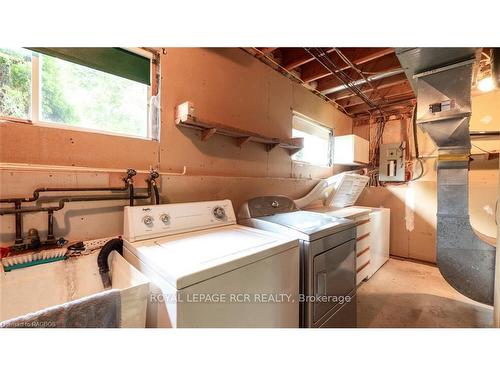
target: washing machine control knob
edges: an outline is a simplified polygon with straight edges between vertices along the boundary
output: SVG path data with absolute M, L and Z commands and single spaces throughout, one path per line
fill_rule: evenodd
M 161 215 L 160 216 L 160 220 L 166 225 L 170 224 L 170 216 L 167 214 L 163 214 Z
M 225 218 L 226 216 L 226 214 L 224 208 L 220 207 L 221 206 L 217 206 L 213 208 L 212 212 L 214 216 L 216 219 L 221 220 Z
M 152 216 L 148 215 L 144 216 L 142 220 L 145 225 L 148 226 L 152 226 L 153 224 L 154 218 Z

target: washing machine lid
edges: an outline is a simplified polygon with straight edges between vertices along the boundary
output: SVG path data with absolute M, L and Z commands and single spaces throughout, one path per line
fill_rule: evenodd
M 355 225 L 351 220 L 329 216 L 328 215 L 315 212 L 299 210 L 301 211 L 297 211 L 291 212 L 259 217 L 258 219 L 286 227 L 293 230 L 306 235 L 310 239 L 314 239 L 323 236 L 330 235 L 349 228 Z
M 231 225 L 224 227 L 198 231 L 154 239 L 133 244 L 131 251 L 143 262 L 178 290 L 219 275 L 236 269 L 298 246 L 297 240 L 252 228 L 236 225 Z

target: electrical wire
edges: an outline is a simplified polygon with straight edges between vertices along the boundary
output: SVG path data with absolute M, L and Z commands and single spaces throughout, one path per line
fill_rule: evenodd
M 493 154 L 494 152 L 483 149 L 480 147 L 472 143 L 471 145 L 474 147 L 475 147 L 480 150 L 488 154 Z
M 424 166 L 423 161 L 419 158 L 414 159 L 417 160 L 419 162 L 421 170 L 419 175 L 418 176 L 411 179 L 409 180 L 411 181 L 415 181 L 419 179 L 423 176 L 424 172 Z
M 306 85 L 306 82 L 301 79 L 301 78 L 294 74 L 276 61 L 272 58 L 255 47 L 251 47 L 252 50 L 256 52 L 259 56 L 264 58 L 268 61 L 275 66 L 279 68 L 280 73 L 290 78 L 295 80 L 302 85 Z M 323 94 L 319 91 L 313 88 L 309 85 L 309 89 L 324 100 L 333 104 L 340 110 L 347 115 L 349 115 L 349 113 L 344 107 L 339 104 L 334 100 Z M 242 49 L 246 52 L 254 56 L 256 56 L 245 49 Z M 283 74 L 284 71 L 287 74 Z
M 316 59 L 319 63 L 334 75 L 350 90 L 356 95 L 362 99 L 371 109 L 377 109 L 383 116 L 384 112 L 383 110 L 379 105 L 375 103 L 362 92 L 357 85 L 354 84 L 351 77 L 347 74 L 329 58 L 328 54 L 321 48 L 304 48 L 310 55 Z

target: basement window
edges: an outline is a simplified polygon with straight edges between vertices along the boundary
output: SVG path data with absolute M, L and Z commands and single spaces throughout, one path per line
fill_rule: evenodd
M 28 120 L 38 125 L 150 139 L 154 138 L 151 124 L 149 124 L 149 104 L 151 96 L 150 73 L 151 63 L 150 59 L 120 48 L 51 48 L 5 49 L 1 48 L 0 53 L 0 117 Z
M 304 138 L 304 147 L 292 156 L 292 160 L 306 163 L 318 166 L 332 166 L 333 136 L 333 130 L 301 115 L 293 114 L 292 133 L 292 138 Z
M 31 73 L 32 67 L 31 56 L 31 52 L 23 49 L 14 49 L 0 48 L 0 116 L 8 118 L 29 119 L 31 111 Z

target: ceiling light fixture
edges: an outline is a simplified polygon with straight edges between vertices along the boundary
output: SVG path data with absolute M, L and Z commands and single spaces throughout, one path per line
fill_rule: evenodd
M 487 75 L 489 76 L 486 76 L 480 80 L 479 81 L 477 85 L 478 89 L 482 92 L 489 92 L 493 90 L 494 90 L 495 87 L 492 76 L 491 75 Z

